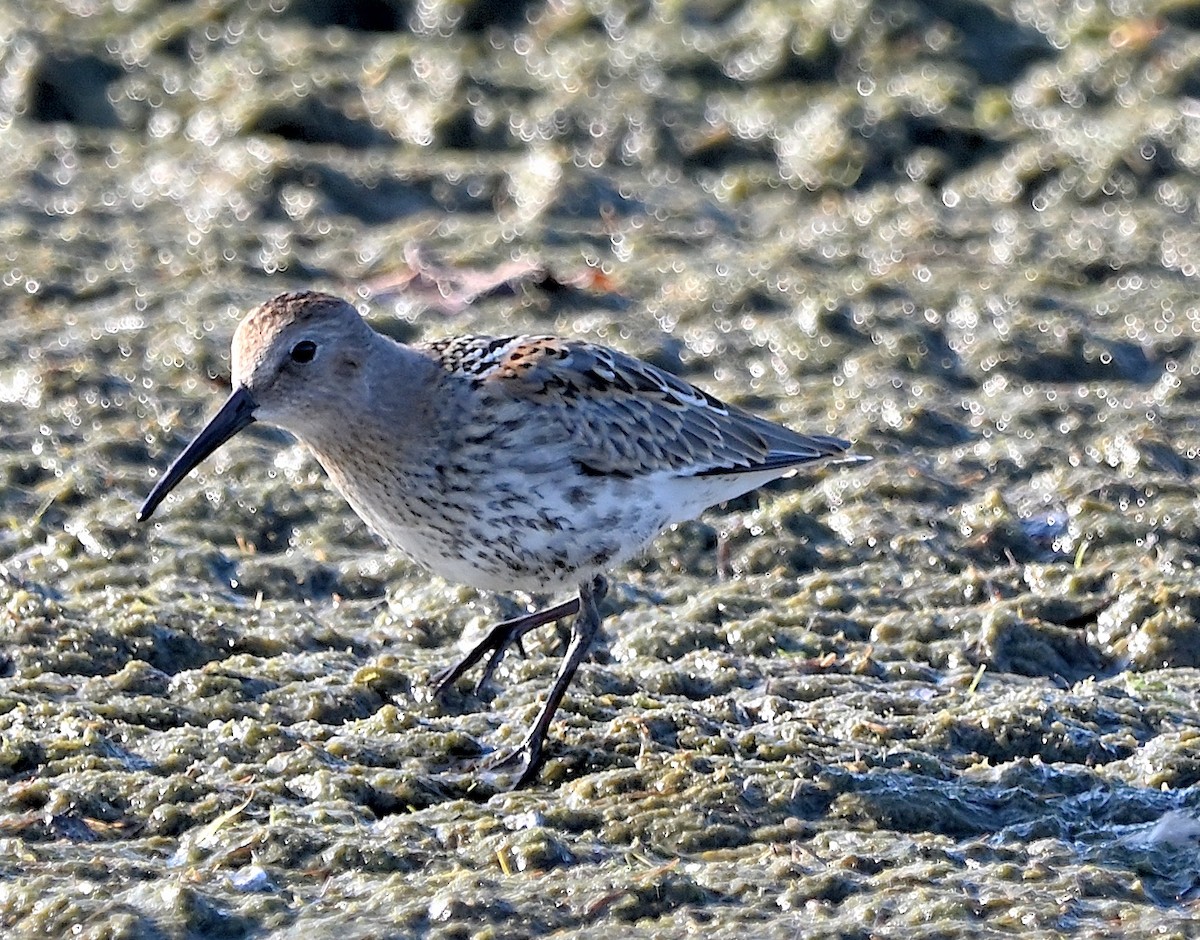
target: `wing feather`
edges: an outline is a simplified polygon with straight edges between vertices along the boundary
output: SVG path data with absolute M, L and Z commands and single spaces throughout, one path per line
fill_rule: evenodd
M 827 435 L 804 435 L 724 403 L 684 380 L 624 353 L 591 343 L 545 336 L 459 337 L 426 344 L 445 369 L 478 385 L 500 403 L 519 405 L 523 414 L 534 404 L 539 414 L 551 416 L 566 437 L 571 458 L 588 474 L 634 477 L 670 469 L 682 475 L 724 475 L 775 469 L 781 471 L 811 461 L 845 454 L 850 442 Z

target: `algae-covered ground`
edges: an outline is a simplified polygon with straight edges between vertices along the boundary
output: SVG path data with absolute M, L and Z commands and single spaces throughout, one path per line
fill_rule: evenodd
M 41 1 L 0 6 L 0 930 L 12 938 L 724 937 L 1195 936 L 1200 922 L 1200 504 L 1196 496 L 1200 412 L 1200 4 L 968 0 L 647 0 L 276 2 Z M 506 660 L 481 696 L 465 682 L 441 706 L 428 701 L 428 680 L 487 624 L 545 598 L 495 598 L 437 581 L 379 544 L 328 486 L 312 458 L 279 432 L 252 429 L 201 466 L 146 525 L 134 521 L 139 500 L 228 390 L 228 342 L 239 316 L 272 294 L 305 285 L 351 296 L 379 329 L 404 340 L 456 332 L 560 332 L 621 346 L 745 407 L 803 430 L 849 436 L 872 463 L 818 468 L 666 532 L 644 558 L 613 573 L 602 643 L 567 695 L 540 780 L 522 793 L 495 792 L 476 765 L 519 740 L 558 666 L 559 638 L 547 627 Z

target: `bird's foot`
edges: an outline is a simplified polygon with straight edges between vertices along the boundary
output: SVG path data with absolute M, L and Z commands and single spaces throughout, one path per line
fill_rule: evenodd
M 524 788 L 535 780 L 541 767 L 543 758 L 541 741 L 535 741 L 527 738 L 522 744 L 507 753 L 499 752 L 482 762 L 479 767 L 480 777 L 500 790 L 516 790 Z
M 522 630 L 504 629 L 507 623 L 493 628 L 475 647 L 449 667 L 441 671 L 431 679 L 433 699 L 440 699 L 449 688 L 477 662 L 485 656 L 488 656 L 482 673 L 474 686 L 474 694 L 480 695 L 490 680 L 509 646 L 516 645 L 524 659 L 525 651 L 521 642 Z

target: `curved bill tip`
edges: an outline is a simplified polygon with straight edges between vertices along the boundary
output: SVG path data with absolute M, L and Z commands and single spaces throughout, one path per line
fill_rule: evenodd
M 255 420 L 254 412 L 257 406 L 251 394 L 244 388 L 240 387 L 235 389 L 222 407 L 170 466 L 152 490 L 138 511 L 137 518 L 140 523 L 148 520 L 158 506 L 174 487 L 196 466 L 224 443 Z

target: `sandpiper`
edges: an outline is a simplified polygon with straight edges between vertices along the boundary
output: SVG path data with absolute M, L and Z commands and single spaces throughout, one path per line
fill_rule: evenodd
M 848 442 L 832 436 L 801 434 L 747 413 L 643 361 L 601 345 L 549 336 L 456 336 L 416 345 L 402 345 L 372 330 L 350 303 L 326 294 L 306 291 L 281 294 L 258 307 L 239 324 L 232 345 L 232 395 L 159 480 L 137 514 L 143 522 L 192 468 L 254 420 L 281 427 L 307 445 L 351 507 L 377 534 L 425 568 L 448 580 L 492 591 L 578 589 L 577 598 L 497 625 L 464 657 L 432 680 L 436 697 L 487 655 L 477 688 L 489 680 L 506 649 L 535 627 L 574 615 L 570 641 L 545 703 L 519 747 L 491 766 L 512 772 L 512 787 L 524 786 L 536 776 L 551 721 L 600 624 L 598 605 L 607 590 L 603 572 L 638 553 L 664 528 L 821 458 L 851 459 Z

